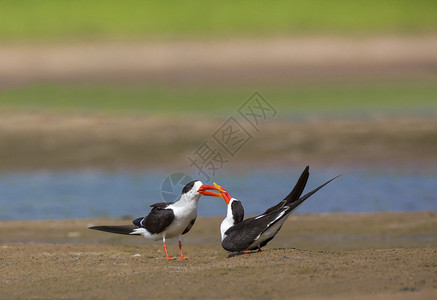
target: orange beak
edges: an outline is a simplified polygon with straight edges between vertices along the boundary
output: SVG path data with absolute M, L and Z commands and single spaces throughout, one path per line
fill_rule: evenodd
M 227 205 L 228 205 L 232 197 L 231 197 L 227 191 L 222 188 L 222 187 L 215 183 L 213 183 L 216 188 L 221 192 L 221 196 L 225 201 Z
M 216 187 L 209 185 L 202 185 L 198 190 L 197 192 L 203 195 L 208 196 L 220 197 L 223 198 L 222 194 L 222 191 L 225 191 L 222 188 Z M 220 191 L 221 193 L 215 193 L 207 190 L 210 190 L 208 189 Z

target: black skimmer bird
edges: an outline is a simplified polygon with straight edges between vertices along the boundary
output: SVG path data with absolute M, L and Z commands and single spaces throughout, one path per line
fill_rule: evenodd
M 191 181 L 185 185 L 182 190 L 182 194 L 179 200 L 175 202 L 164 202 L 151 205 L 152 209 L 147 216 L 138 218 L 133 221 L 133 225 L 111 226 L 93 226 L 88 228 L 91 229 L 120 234 L 133 235 L 141 235 L 148 239 L 158 240 L 162 238 L 163 246 L 167 260 L 174 260 L 168 254 L 166 244 L 166 238 L 178 237 L 180 253 L 180 259 L 190 259 L 183 256 L 182 247 L 181 236 L 189 232 L 195 222 L 197 215 L 197 207 L 198 201 L 201 195 L 221 197 L 222 195 L 208 191 L 206 189 L 221 190 L 217 188 L 209 185 L 203 185 L 201 181 Z
M 301 175 L 293 190 L 280 202 L 276 205 L 266 210 L 263 214 L 244 220 L 244 209 L 240 201 L 231 197 L 221 186 L 214 184 L 220 191 L 227 204 L 227 215 L 221 224 L 221 233 L 222 247 L 226 250 L 232 252 L 237 252 L 244 251 L 247 253 L 251 250 L 256 250 L 261 251 L 261 247 L 265 246 L 268 242 L 272 240 L 281 228 L 284 223 L 293 211 L 308 198 L 327 184 L 338 177 L 333 178 L 322 185 L 301 197 L 300 197 L 303 192 L 309 176 L 309 167 L 307 166 Z

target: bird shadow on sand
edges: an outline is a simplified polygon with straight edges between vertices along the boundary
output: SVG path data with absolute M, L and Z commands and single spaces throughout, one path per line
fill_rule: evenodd
M 289 250 L 300 251 L 305 251 L 304 249 L 290 248 L 270 248 L 272 249 L 263 250 L 259 251 L 257 250 L 247 251 L 249 252 L 243 251 L 237 252 L 233 252 L 228 255 L 228 258 L 231 258 L 237 256 L 246 255 L 250 255 L 258 253 L 268 252 L 275 251 Z

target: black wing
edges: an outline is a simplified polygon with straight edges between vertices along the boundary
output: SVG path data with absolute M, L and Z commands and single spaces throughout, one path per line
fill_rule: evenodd
M 153 234 L 162 232 L 172 223 L 174 219 L 174 215 L 172 209 L 165 209 L 174 202 L 162 202 L 160 203 L 156 203 L 151 205 L 152 209 L 150 213 L 145 217 L 141 217 L 133 220 L 133 225 L 129 225 L 113 226 L 112 225 L 96 226 L 89 227 L 89 229 L 97 230 L 114 233 L 130 235 L 135 234 L 135 229 L 140 228 L 144 228 Z
M 153 208 L 149 214 L 142 221 L 142 227 L 143 227 L 152 234 L 162 233 L 173 221 L 175 217 L 172 209 L 164 208 L 171 204 L 169 203 L 158 203 L 152 205 Z
M 315 189 L 309 192 L 297 200 L 293 202 L 287 203 L 287 207 L 285 212 L 284 215 L 286 215 L 292 212 L 301 204 L 307 199 L 319 190 L 332 181 L 340 176 L 340 175 L 326 182 Z M 272 237 L 266 240 L 262 243 L 261 242 L 260 247 L 262 247 L 266 245 L 271 239 L 273 239 L 276 234 L 276 232 Z M 270 226 L 277 222 L 280 219 L 276 220 L 270 224 L 268 225 Z M 248 249 L 253 250 L 257 248 L 257 247 L 253 248 Z M 281 228 L 282 226 L 276 231 L 278 232 Z
M 307 166 L 302 173 L 299 179 L 291 192 L 280 202 L 276 205 L 266 210 L 263 214 L 267 214 L 276 211 L 280 209 L 286 205 L 295 201 L 299 199 L 299 198 L 303 192 L 309 177 L 309 166 Z
M 267 245 L 268 243 L 269 242 L 274 238 L 276 234 L 274 235 L 270 238 L 266 240 L 260 244 L 254 247 L 247 249 L 250 250 L 258 250 L 256 249 L 261 248 Z M 279 233 L 279 229 L 280 230 L 282 226 L 278 229 L 277 233 L 278 231 Z
M 222 246 L 225 250 L 233 252 L 234 251 L 240 251 L 247 250 L 249 246 L 253 244 L 259 237 L 264 231 L 272 225 L 284 215 L 284 209 L 279 211 L 247 219 L 235 225 L 228 229 L 225 233 L 226 237 L 222 240 Z
M 192 219 L 186 228 L 183 232 L 182 235 L 183 235 L 189 232 L 194 224 L 196 220 L 196 218 Z
M 161 203 L 157 203 L 150 205 L 150 207 L 155 208 L 155 207 L 160 208 L 165 208 L 174 203 L 175 202 L 159 202 Z
M 223 248 L 228 251 L 242 251 L 247 249 L 252 250 L 257 248 L 248 248 L 264 231 L 294 210 L 307 199 L 319 190 L 332 181 L 339 177 L 339 175 L 326 182 L 298 199 L 293 200 L 293 198 L 288 196 L 292 195 L 297 186 L 303 183 L 305 187 L 307 178 L 300 182 L 303 177 L 301 176 L 293 191 L 287 196 L 285 200 L 270 209 L 265 213 L 259 216 L 247 219 L 229 228 L 225 233 L 226 236 L 222 243 Z M 281 229 L 279 228 L 272 236 L 261 244 L 260 247 L 265 246 L 276 234 Z M 299 196 L 303 192 L 299 192 Z

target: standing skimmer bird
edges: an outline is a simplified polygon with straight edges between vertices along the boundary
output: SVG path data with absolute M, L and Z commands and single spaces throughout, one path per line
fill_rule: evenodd
M 138 218 L 133 221 L 133 225 L 111 226 L 93 226 L 88 228 L 91 229 L 120 234 L 133 235 L 141 235 L 148 239 L 158 240 L 162 238 L 163 246 L 167 260 L 174 260 L 168 255 L 166 243 L 166 238 L 178 237 L 178 241 L 180 252 L 180 259 L 190 259 L 183 256 L 182 247 L 181 236 L 189 231 L 195 222 L 197 215 L 197 207 L 198 201 L 201 195 L 214 196 L 222 196 L 219 194 L 207 191 L 207 189 L 219 190 L 218 188 L 208 185 L 203 185 L 201 181 L 191 181 L 185 185 L 182 190 L 182 194 L 179 200 L 175 202 L 164 202 L 151 205 L 152 209 L 147 216 Z

